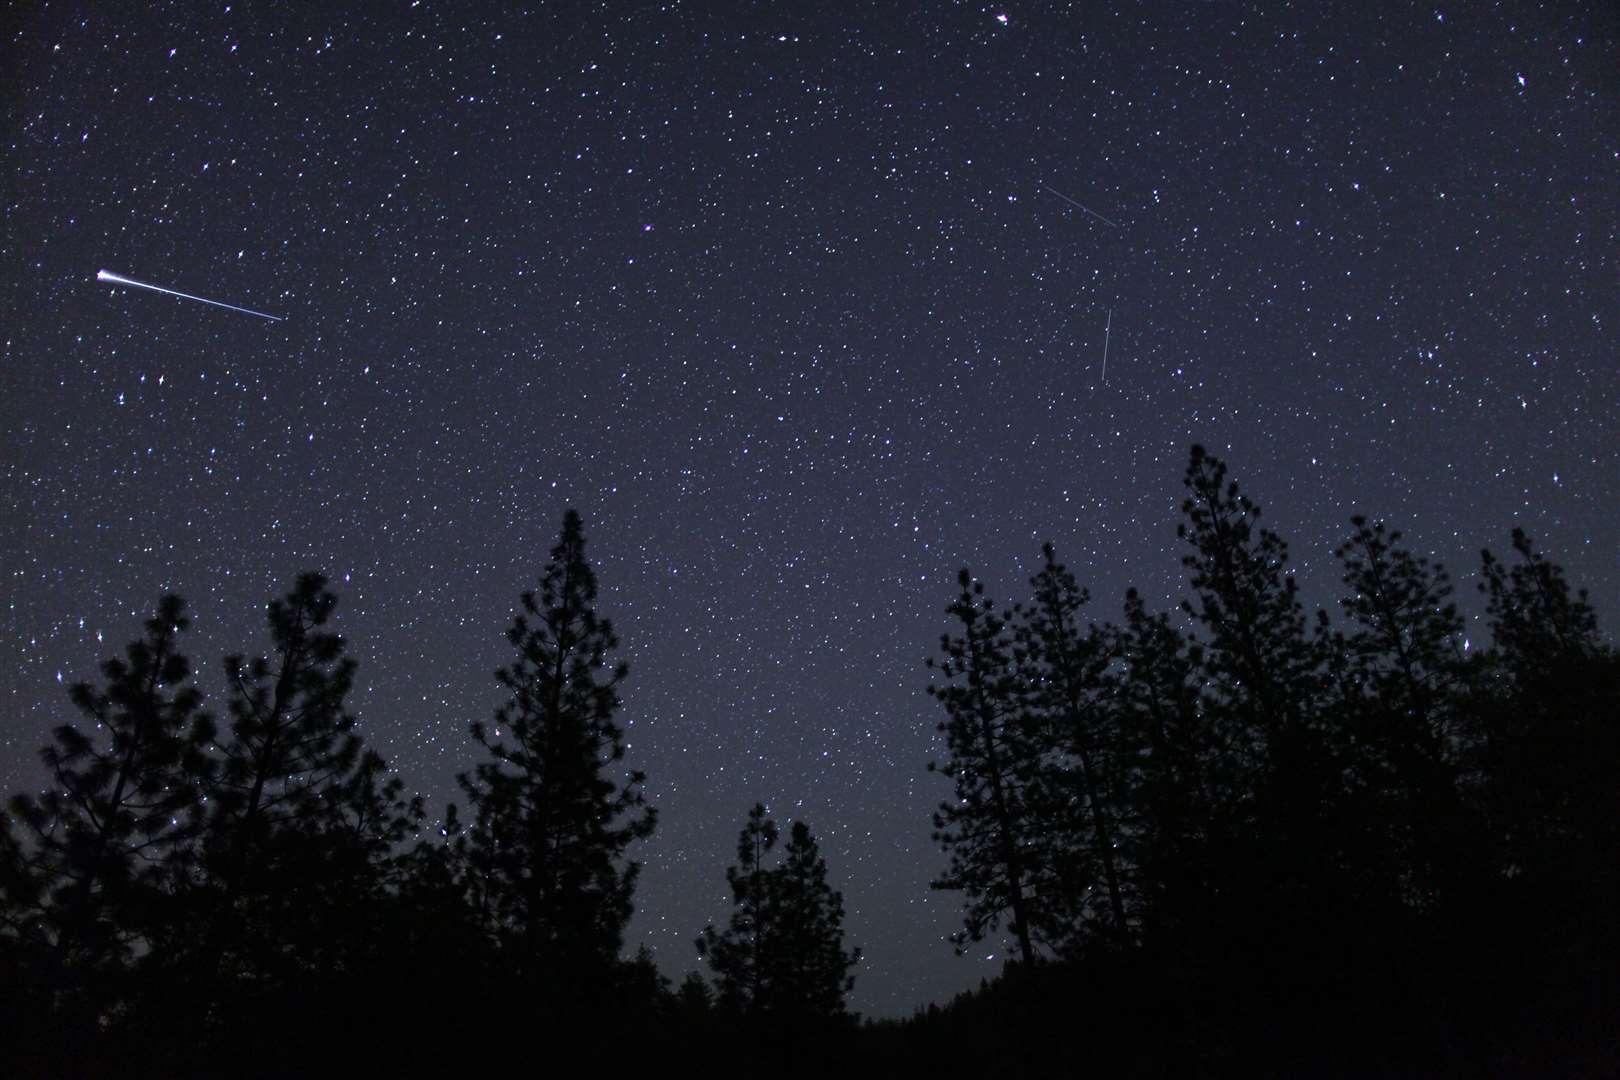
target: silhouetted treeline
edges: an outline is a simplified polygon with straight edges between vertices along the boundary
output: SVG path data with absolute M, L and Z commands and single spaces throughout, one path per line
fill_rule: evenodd
M 1178 614 L 1151 613 L 1133 590 L 1117 623 L 1088 619 L 1088 595 L 1049 547 L 1026 602 L 999 608 L 965 570 L 937 665 L 954 798 L 939 807 L 936 835 L 952 859 L 937 887 L 962 890 L 966 917 L 959 945 L 1004 927 L 1021 962 L 1005 983 L 915 1027 L 935 1033 L 979 1023 L 1005 1040 L 970 1073 L 1016 1075 L 1071 1055 L 1143 1069 L 1264 1068 L 1303 1072 L 1460 1072 L 1542 1040 L 1575 1044 L 1614 1020 L 1620 942 L 1620 657 L 1600 639 L 1593 610 L 1519 530 L 1511 566 L 1484 552 L 1482 580 L 1491 647 L 1467 643 L 1446 572 L 1405 548 L 1399 533 L 1357 517 L 1338 552 L 1344 584 L 1338 617 L 1304 612 L 1285 546 L 1215 458 L 1194 447 L 1186 474 L 1181 534 L 1189 593 Z M 1085 1047 L 1063 1047 L 1040 1032 L 1080 1023 Z
M 740 1060 L 818 1060 L 817 1039 L 852 1026 L 843 1008 L 857 954 L 842 951 L 842 906 L 806 824 L 794 822 L 783 865 L 732 870 L 747 918 L 704 936 L 717 984 L 694 974 L 677 992 L 645 953 L 621 957 L 638 869 L 626 850 L 656 827 L 639 772 L 625 770 L 618 687 L 626 675 L 611 622 L 599 614 L 579 516 L 570 510 L 536 591 L 524 594 L 507 636 L 517 656 L 496 675 L 509 695 L 490 721 L 471 724 L 470 770 L 459 777 L 471 817 L 449 804 L 436 822 L 362 735 L 346 704 L 356 668 L 330 621 L 338 599 L 321 576 L 309 573 L 267 609 L 268 649 L 224 659 L 223 718 L 214 715 L 181 647 L 188 624 L 182 599 L 164 596 L 141 638 L 103 666 L 101 683 L 71 687 L 80 722 L 61 725 L 41 754 L 49 774 L 45 787 L 10 799 L 0 844 L 0 1075 L 292 1076 L 348 1069 L 452 1072 L 519 1059 L 558 1067 L 595 1061 L 611 1040 L 665 1055 L 697 1055 L 699 1040 L 726 1039 Z
M 1508 563 L 1485 552 L 1481 580 L 1491 643 L 1466 643 L 1448 577 L 1383 525 L 1356 518 L 1338 554 L 1344 589 L 1336 613 L 1304 611 L 1284 545 L 1214 457 L 1193 448 L 1182 526 L 1189 595 L 1178 612 L 1151 612 L 1133 590 L 1115 621 L 1093 620 L 1088 593 L 1050 547 L 1024 601 L 1003 608 L 964 570 L 931 690 L 944 708 L 945 774 L 956 790 L 934 819 L 948 862 L 936 886 L 962 892 L 964 920 L 956 947 L 1004 933 L 1015 951 L 1002 978 L 905 1022 L 858 1026 L 844 1006 L 861 953 L 844 945 L 842 901 L 806 822 L 782 831 L 758 804 L 739 835 L 729 923 L 704 929 L 695 949 L 711 970 L 672 987 L 645 952 L 623 957 L 638 868 L 628 854 L 657 824 L 615 721 L 625 674 L 573 511 L 507 633 L 516 658 L 497 675 L 508 696 L 494 717 L 471 726 L 464 818 L 453 804 L 433 819 L 363 735 L 347 704 L 355 666 L 330 624 L 337 597 L 313 574 L 268 607 L 266 645 L 228 658 L 215 697 L 193 683 L 180 598 L 164 597 L 141 638 L 69 694 L 81 718 L 52 733 L 44 788 L 14 796 L 0 824 L 0 1074 L 296 1076 L 348 1069 L 459 1072 L 511 1061 L 555 1068 L 626 1068 L 623 1053 L 785 1076 L 857 1069 L 981 1076 L 1220 1073 L 1385 1075 L 1556 1071 L 1609 1060 L 1620 1010 L 1620 656 L 1600 638 L 1593 609 L 1519 531 Z

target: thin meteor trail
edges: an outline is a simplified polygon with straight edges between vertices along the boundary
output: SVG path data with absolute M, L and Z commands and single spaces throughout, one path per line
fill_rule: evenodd
M 1102 221 L 1112 227 L 1119 227 L 1117 223 L 1051 187 L 1043 183 L 1041 186 L 1046 190 L 1086 213 Z
M 1101 383 L 1106 384 L 1106 369 L 1109 343 L 1111 328 L 1111 319 L 1112 309 L 1108 308 L 1107 317 L 1105 324 L 1105 343 L 1103 353 Z
M 100 281 L 137 287 L 196 301 L 273 321 L 285 321 L 285 317 L 272 315 L 238 306 L 189 294 L 147 283 L 134 280 L 102 269 L 98 271 L 96 278 Z

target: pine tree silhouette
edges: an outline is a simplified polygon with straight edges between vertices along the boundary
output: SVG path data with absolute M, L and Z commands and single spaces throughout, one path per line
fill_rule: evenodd
M 1044 726 L 1037 736 L 1054 751 L 1043 779 L 1052 823 L 1074 865 L 1052 886 L 1070 895 L 1064 898 L 1079 908 L 1078 920 L 1088 920 L 1093 906 L 1102 906 L 1107 936 L 1115 945 L 1129 944 L 1130 933 L 1116 824 L 1121 781 L 1117 764 L 1118 739 L 1116 717 L 1103 699 L 1104 673 L 1110 664 L 1107 635 L 1078 622 L 1090 595 L 1057 559 L 1052 544 L 1043 544 L 1043 567 L 1030 582 L 1034 594 L 1027 607 L 1017 607 L 1017 656 L 1035 722 Z M 1086 901 L 1093 894 L 1101 904 Z
M 1341 704 L 1353 784 L 1364 798 L 1358 809 L 1368 827 L 1360 864 L 1382 879 L 1367 891 L 1388 891 L 1401 906 L 1424 910 L 1437 906 L 1445 889 L 1460 887 L 1452 871 L 1462 850 L 1459 791 L 1461 738 L 1460 693 L 1465 677 L 1462 619 L 1450 597 L 1453 591 L 1446 571 L 1405 549 L 1401 532 L 1359 516 L 1352 519 L 1354 535 L 1334 553 L 1342 561 L 1347 595 L 1339 604 L 1352 625 L 1342 640 L 1352 691 Z
M 1277 534 L 1257 525 L 1261 509 L 1226 478 L 1226 464 L 1194 445 L 1184 480 L 1189 493 L 1182 506 L 1186 521 L 1178 526 L 1178 535 L 1194 549 L 1183 558 L 1195 597 L 1181 605 L 1210 635 L 1206 651 L 1215 681 L 1212 689 L 1251 726 L 1255 754 L 1285 752 L 1309 721 L 1310 689 L 1317 680 L 1318 659 L 1308 645 L 1306 623 L 1295 579 L 1288 571 L 1288 547 Z
M 1222 775 L 1227 765 L 1202 695 L 1203 650 L 1172 624 L 1165 613 L 1150 614 L 1138 591 L 1129 589 L 1125 598 L 1123 627 L 1104 629 L 1119 666 L 1108 678 L 1108 692 L 1124 750 L 1126 803 L 1123 845 L 1137 876 L 1137 890 L 1143 910 L 1143 937 L 1156 947 L 1175 950 L 1174 942 L 1185 941 L 1208 908 L 1215 877 L 1211 863 L 1212 850 L 1226 846 L 1222 817 L 1216 813 L 1217 793 L 1234 785 Z
M 1184 479 L 1188 492 L 1178 533 L 1192 550 L 1183 558 L 1193 596 L 1182 606 L 1207 636 L 1203 651 L 1204 700 L 1222 747 L 1216 828 L 1225 846 L 1211 864 L 1220 876 L 1221 923 L 1230 929 L 1232 949 L 1256 960 L 1267 994 L 1285 1001 L 1311 980 L 1328 979 L 1357 955 L 1350 929 L 1359 924 L 1357 889 L 1363 880 L 1346 852 L 1357 844 L 1355 815 L 1346 805 L 1344 745 L 1327 704 L 1333 681 L 1323 634 L 1310 635 L 1284 540 L 1258 523 L 1260 508 L 1227 477 L 1225 464 L 1194 445 Z
M 231 734 L 220 745 L 221 765 L 210 789 L 211 816 L 204 860 L 207 885 L 218 892 L 215 913 L 221 940 L 234 939 L 231 948 L 241 948 L 256 939 L 271 953 L 277 953 L 277 931 L 254 921 L 275 916 L 257 904 L 246 919 L 241 904 L 254 897 L 266 904 L 285 893 L 287 865 L 326 821 L 345 784 L 350 782 L 361 760 L 362 744 L 345 702 L 356 664 L 346 656 L 344 639 L 326 628 L 337 602 L 319 574 L 303 574 L 289 594 L 269 604 L 267 617 L 272 647 L 268 657 L 227 656 L 224 666 Z
M 735 1015 L 795 1020 L 836 1018 L 844 1013 L 844 998 L 855 982 L 849 971 L 859 962 L 861 951 L 844 951 L 842 895 L 827 884 L 827 866 L 805 821 L 794 822 L 779 865 L 767 866 L 765 861 L 778 842 L 779 832 L 763 804 L 755 804 L 738 839 L 738 863 L 726 870 L 735 908 L 725 931 L 707 926 L 696 945 L 718 977 L 721 1004 Z
M 41 756 L 51 775 L 51 786 L 40 795 L 17 794 L 9 805 L 27 840 L 14 836 L 8 823 L 0 860 L 0 926 L 5 932 L 19 1002 L 34 1011 L 18 1038 L 48 1049 L 58 1037 L 65 1042 L 42 1052 L 71 1061 L 87 1051 L 115 1005 L 127 996 L 129 967 L 169 919 L 175 868 L 201 827 L 201 791 L 193 779 L 205 771 L 204 750 L 214 731 L 177 640 L 189 624 L 180 597 L 164 596 L 142 639 L 103 665 L 104 687 L 74 683 L 70 698 L 89 724 L 60 726 Z
M 1487 549 L 1481 552 L 1483 580 L 1478 588 L 1487 598 L 1487 609 L 1497 654 L 1520 678 L 1553 669 L 1562 661 L 1602 653 L 1596 618 L 1584 589 L 1573 595 L 1562 568 L 1539 552 L 1523 529 L 1512 530 L 1512 546 L 1520 562 L 1507 568 Z
M 1062 938 L 1067 927 L 1036 902 L 1031 882 L 1058 877 L 1051 853 L 1036 846 L 1050 835 L 1041 816 L 1041 770 L 1044 747 L 1030 725 L 1023 689 L 1012 658 L 1013 642 L 1006 617 L 998 613 L 982 587 L 965 568 L 959 575 L 960 593 L 946 611 L 961 623 L 961 636 L 942 635 L 938 668 L 945 682 L 926 688 L 944 706 L 948 718 L 938 726 L 946 736 L 950 759 L 936 767 L 955 782 L 957 799 L 941 803 L 934 816 L 935 838 L 950 855 L 950 867 L 932 886 L 964 892 L 964 929 L 953 939 L 960 953 L 969 941 L 979 941 L 1008 915 L 1023 963 L 1035 963 L 1037 938 Z
M 142 639 L 127 646 L 126 657 L 104 663 L 105 689 L 77 682 L 70 697 L 91 725 L 87 731 L 72 723 L 61 725 L 41 756 L 52 777 L 52 787 L 40 795 L 18 794 L 10 809 L 31 836 L 23 873 L 34 882 L 33 910 L 23 918 L 28 932 L 49 941 L 66 962 L 92 969 L 123 958 L 151 916 L 175 854 L 197 835 L 200 792 L 187 775 L 198 770 L 213 729 L 191 680 L 191 664 L 178 650 L 178 637 L 189 625 L 180 597 L 164 596 Z M 19 894 L 27 889 L 20 875 L 13 886 Z
M 778 927 L 778 942 L 785 967 L 777 983 L 777 993 L 787 1006 L 818 1017 L 840 1016 L 845 1012 L 845 997 L 855 984 L 852 969 L 861 961 L 861 949 L 844 950 L 842 895 L 827 884 L 827 865 L 806 822 L 796 820 L 790 829 L 782 863 L 777 871 L 774 906 Z
M 179 914 L 147 963 L 150 980 L 168 980 L 200 1003 L 184 1041 L 195 1046 L 195 1067 L 217 1069 L 222 1048 L 251 1053 L 268 1067 L 290 1051 L 266 1017 L 295 1017 L 306 1041 L 317 1039 L 339 972 L 349 977 L 371 962 L 380 946 L 372 932 L 387 894 L 392 850 L 420 815 L 380 756 L 365 748 L 345 703 L 356 670 L 342 637 L 328 628 L 338 601 L 321 574 L 305 573 L 285 596 L 268 604 L 269 653 L 252 658 L 231 654 L 224 661 L 230 729 L 203 784 L 209 808 L 207 826 L 176 907 Z M 143 1022 L 155 1026 L 166 1021 L 149 1013 Z
M 626 753 L 623 734 L 614 719 L 627 666 L 608 658 L 619 642 L 609 621 L 596 612 L 597 581 L 585 558 L 581 517 L 569 509 L 537 593 L 527 592 L 507 636 L 519 656 L 497 676 L 512 697 L 499 708 L 493 725 L 473 723 L 471 733 L 491 758 L 458 778 L 475 814 L 467 851 L 477 903 L 513 969 L 528 980 L 571 971 L 602 970 L 618 958 L 639 866 L 622 858 L 628 845 L 652 833 L 656 815 L 642 796 L 643 773 L 633 772 L 620 782 L 610 775 Z
M 754 1012 L 769 998 L 768 983 L 772 966 L 771 957 L 776 950 L 771 871 L 765 860 L 776 844 L 780 833 L 761 802 L 750 810 L 748 820 L 738 837 L 737 864 L 727 868 L 726 877 L 733 894 L 734 912 L 724 933 L 707 926 L 695 944 L 718 977 L 721 1005 L 734 1014 Z
M 1502 903 L 1530 928 L 1537 968 L 1563 981 L 1620 959 L 1620 834 L 1620 652 L 1602 642 L 1595 614 L 1584 591 L 1572 591 L 1561 567 L 1547 559 L 1521 529 L 1511 533 L 1517 563 L 1506 567 L 1488 551 L 1482 552 L 1482 583 L 1494 645 L 1479 663 L 1471 708 L 1475 801 L 1493 845 Z

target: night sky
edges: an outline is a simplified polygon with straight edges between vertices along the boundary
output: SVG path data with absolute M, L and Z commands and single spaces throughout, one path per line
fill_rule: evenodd
M 264 650 L 263 606 L 308 568 L 331 575 L 360 675 L 351 702 L 366 735 L 437 808 L 477 759 L 466 727 L 494 711 L 516 597 L 536 584 L 567 507 L 576 507 L 629 673 L 621 716 L 661 826 L 648 843 L 628 945 L 648 944 L 672 977 L 700 965 L 691 939 L 730 912 L 724 872 L 750 804 L 811 824 L 847 905 L 848 943 L 865 949 L 852 1008 L 897 1016 L 1000 971 L 999 942 L 953 957 L 960 897 L 927 888 L 944 866 L 928 817 L 950 784 L 924 767 L 943 750 L 926 671 L 962 564 L 1016 600 L 1049 538 L 1112 619 L 1133 583 L 1160 609 L 1182 596 L 1175 527 L 1189 443 L 1220 455 L 1286 538 L 1313 604 L 1339 584 L 1331 552 L 1354 512 L 1385 518 L 1453 570 L 1472 613 L 1477 551 L 1522 525 L 1591 592 L 1611 633 L 1620 607 L 1619 351 L 1620 64 L 1615 7 L 1593 4 L 564 4 L 527 10 L 493 4 L 216 4 L 17 4 L 5 16 L 0 340 L 0 789 L 36 785 L 50 727 L 76 716 L 65 689 L 134 637 L 164 591 L 189 599 L 201 686 L 217 696 L 223 653 Z M 270 314 L 280 322 L 95 280 L 99 269 Z

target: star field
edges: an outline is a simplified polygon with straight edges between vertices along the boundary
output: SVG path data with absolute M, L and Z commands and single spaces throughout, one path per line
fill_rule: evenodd
M 36 5 L 6 30 L 0 421 L 0 788 L 39 784 L 36 750 L 73 711 L 64 689 L 132 639 L 165 590 L 188 598 L 200 686 L 217 695 L 223 654 L 263 649 L 263 606 L 308 568 L 330 575 L 359 675 L 351 702 L 366 735 L 437 808 L 476 759 L 467 724 L 494 712 L 517 595 L 536 585 L 567 506 L 574 506 L 630 671 L 621 716 L 661 824 L 647 844 L 629 945 L 648 944 L 672 977 L 700 965 L 691 940 L 730 906 L 724 870 L 752 802 L 812 825 L 846 905 L 848 943 L 864 948 L 852 1008 L 898 1016 L 1000 970 L 1000 945 L 953 957 L 959 897 L 927 888 L 944 864 L 928 819 L 950 784 L 924 767 L 941 749 L 925 668 L 962 564 L 1014 601 L 1049 538 L 1112 619 L 1131 584 L 1160 609 L 1181 597 L 1175 525 L 1188 444 L 1209 445 L 1289 541 L 1309 598 L 1330 602 L 1339 579 L 1331 554 L 1355 512 L 1387 519 L 1451 569 L 1468 604 L 1479 551 L 1521 525 L 1591 594 L 1611 633 L 1620 607 L 1616 225 L 1620 211 L 1620 18 L 1604 4 L 1330 5 L 738 5 L 615 3 L 549 8 L 413 2 L 344 12 L 231 4 Z M 99 269 L 287 318 L 283 324 L 95 280 Z

